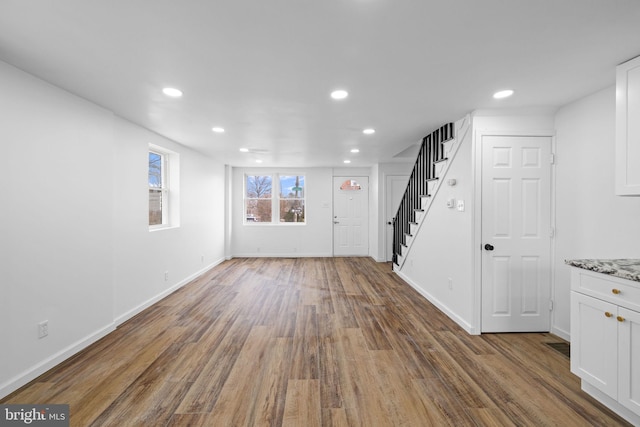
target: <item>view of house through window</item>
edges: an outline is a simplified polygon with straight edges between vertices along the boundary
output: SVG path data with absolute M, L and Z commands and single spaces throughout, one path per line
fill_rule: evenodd
M 245 223 L 305 223 L 305 177 L 301 175 L 246 175 L 245 182 Z
M 284 222 L 305 223 L 305 176 L 279 176 L 280 190 L 280 200 L 279 204 L 280 222 Z
M 149 226 L 160 225 L 166 223 L 166 215 L 163 215 L 163 208 L 166 204 L 165 195 L 165 176 L 164 155 L 153 151 L 149 151 L 149 167 L 148 171 L 149 193 Z
M 259 176 L 246 176 L 245 208 L 246 215 L 245 222 L 272 222 L 272 176 Z
M 357 181 L 349 179 L 342 183 L 340 187 L 340 190 L 347 191 L 357 191 L 362 190 L 361 186 Z

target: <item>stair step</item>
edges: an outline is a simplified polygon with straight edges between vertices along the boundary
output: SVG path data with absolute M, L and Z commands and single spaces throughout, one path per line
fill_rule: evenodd
M 420 197 L 421 209 L 425 210 L 425 209 L 429 204 L 431 201 L 431 194 L 426 194 L 428 195 L 421 195 Z
M 410 246 L 413 239 L 413 236 L 409 234 L 405 233 L 405 244 L 407 248 Z
M 435 165 L 448 161 L 448 159 L 446 156 L 445 158 L 435 161 L 431 162 Z
M 439 184 L 439 178 L 433 178 L 435 179 L 428 180 L 427 183 L 428 192 L 431 194 L 435 193 L 435 190 Z

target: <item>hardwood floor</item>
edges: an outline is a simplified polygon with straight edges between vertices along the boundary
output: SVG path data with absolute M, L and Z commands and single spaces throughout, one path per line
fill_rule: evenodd
M 472 426 L 614 426 L 629 425 L 580 390 L 579 380 L 569 372 L 569 359 L 544 343 L 562 341 L 551 334 L 494 334 L 470 336 L 394 274 L 389 264 L 377 263 L 368 258 L 328 258 L 229 260 L 125 323 L 114 332 L 6 398 L 0 403 L 69 403 L 72 426 Z

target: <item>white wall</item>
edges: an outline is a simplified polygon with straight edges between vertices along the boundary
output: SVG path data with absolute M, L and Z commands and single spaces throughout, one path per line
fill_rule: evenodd
M 445 177 L 441 177 L 440 181 L 445 181 L 453 177 L 457 182 L 455 186 L 442 185 L 433 198 L 429 209 L 419 231 L 416 235 L 403 267 L 399 274 L 433 303 L 469 332 L 474 332 L 473 317 L 473 260 L 471 248 L 473 219 L 472 198 L 474 185 L 472 170 L 472 135 L 470 131 L 462 141 Z M 465 201 L 465 211 L 447 208 L 446 203 L 449 198 Z M 449 289 L 449 278 L 453 286 Z
M 332 242 L 333 225 L 332 218 L 333 207 L 332 196 L 332 168 L 301 168 L 297 169 L 287 168 L 242 168 L 234 167 L 232 173 L 232 190 L 231 251 L 233 257 L 278 256 L 287 256 L 302 257 L 314 256 L 323 257 L 332 256 L 333 251 Z M 280 224 L 276 225 L 260 224 L 243 224 L 244 211 L 243 198 L 244 186 L 243 182 L 245 174 L 259 174 L 283 173 L 293 175 L 304 175 L 306 188 L 306 224 Z
M 4 396 L 110 331 L 120 322 L 224 256 L 223 221 L 224 167 L 193 152 L 116 117 L 112 113 L 25 73 L 0 61 L 0 100 L 2 155 L 2 207 L 0 211 L 0 343 L 0 396 Z M 148 233 L 146 151 L 150 141 L 181 153 L 181 228 Z M 37 323 L 49 320 L 49 337 L 37 339 Z M 169 281 L 165 282 L 163 273 L 170 270 Z
M 614 195 L 615 153 L 615 87 L 610 87 L 561 108 L 555 117 L 557 155 L 556 178 L 556 198 L 555 283 L 554 333 L 568 337 L 570 328 L 570 278 L 569 267 L 564 264 L 564 260 L 580 258 L 640 258 L 640 197 L 622 197 Z
M 480 254 L 479 248 L 480 216 L 477 184 L 481 178 L 479 171 L 474 165 L 479 155 L 476 140 L 478 133 L 498 133 L 511 132 L 541 134 L 553 134 L 553 110 L 540 108 L 521 110 L 491 110 L 474 112 L 470 131 L 462 142 L 445 178 L 441 178 L 441 182 L 453 177 L 458 181 L 454 187 L 442 186 L 434 198 L 432 204 L 399 274 L 467 331 L 473 333 L 480 333 L 480 272 L 478 262 Z M 446 207 L 446 201 L 451 198 L 465 201 L 465 212 L 460 212 Z
M 123 120 L 118 120 L 114 126 L 117 172 L 115 179 L 115 281 L 116 299 L 115 314 L 118 324 L 181 285 L 190 278 L 224 260 L 225 183 L 224 166 L 180 145 Z M 179 154 L 180 172 L 180 227 L 148 232 L 147 170 L 143 167 L 148 160 L 148 146 L 149 142 Z M 166 282 L 164 272 L 169 272 Z

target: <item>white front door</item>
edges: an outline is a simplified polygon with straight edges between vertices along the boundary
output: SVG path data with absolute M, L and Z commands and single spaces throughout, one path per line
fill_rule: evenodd
M 545 137 L 484 135 L 481 140 L 482 154 L 482 316 L 481 332 L 530 332 L 550 330 L 551 231 L 551 137 Z
M 385 247 L 386 261 L 393 261 L 393 220 L 396 214 L 403 196 L 407 187 L 409 176 L 407 175 L 390 175 L 386 177 L 386 219 L 386 236 Z
M 369 224 L 368 219 L 368 177 L 333 177 L 333 183 L 334 199 L 333 203 L 334 209 L 334 256 L 364 256 L 369 254 L 368 247 Z

